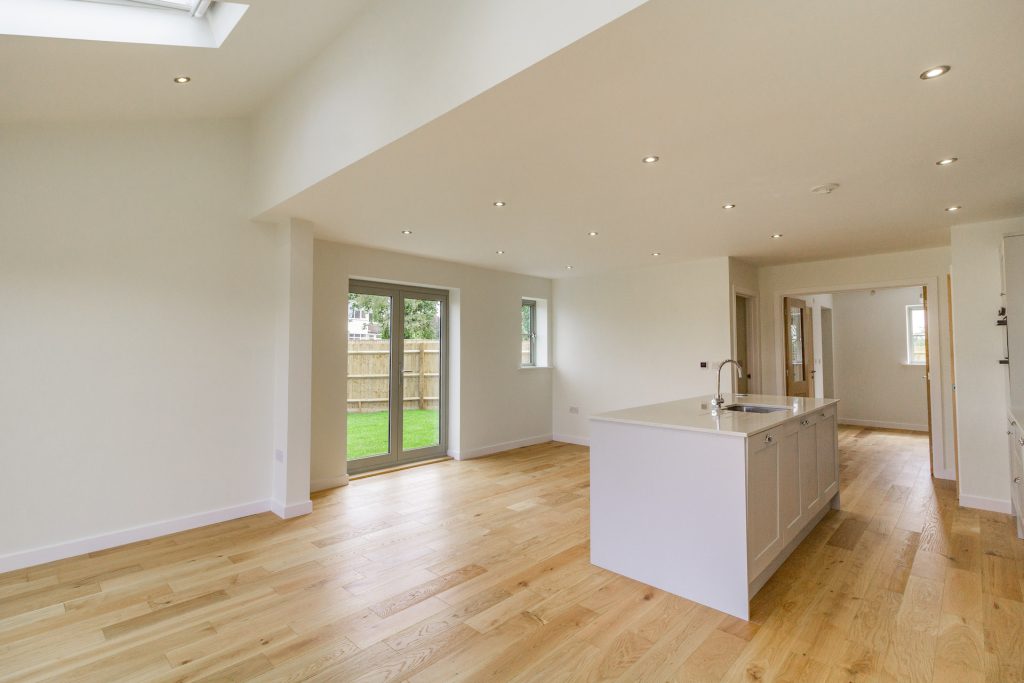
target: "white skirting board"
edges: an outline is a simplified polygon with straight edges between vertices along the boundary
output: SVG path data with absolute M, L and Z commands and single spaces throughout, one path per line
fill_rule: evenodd
M 340 487 L 348 485 L 349 481 L 349 476 L 346 474 L 338 477 L 316 480 L 311 481 L 311 493 Z
M 554 441 L 590 447 L 590 441 L 589 437 L 559 434 L 555 434 L 553 437 Z
M 308 500 L 297 503 L 287 504 L 274 500 L 270 500 L 270 511 L 283 519 L 288 519 L 308 514 L 312 512 L 312 502 Z
M 1001 500 L 978 496 L 973 496 L 961 494 L 959 498 L 959 505 L 963 507 L 1008 514 L 1013 514 L 1011 504 L 1009 500 Z
M 270 500 L 260 500 L 247 503 L 120 530 L 42 547 L 25 550 L 0 556 L 0 573 L 11 571 L 133 543 L 270 511 L 285 519 L 310 512 L 313 504 L 309 501 L 284 507 Z
M 450 451 L 448 455 L 458 460 L 465 460 L 490 455 L 501 452 L 518 448 L 549 442 L 553 439 L 550 434 L 545 434 L 512 441 L 499 443 L 473 449 L 469 449 L 458 451 Z
M 912 431 L 927 433 L 928 429 L 927 425 L 923 425 L 907 423 L 888 422 L 873 420 L 864 420 L 851 418 L 841 417 L 838 424 L 842 425 L 868 427 L 872 427 L 884 429 L 888 429 Z

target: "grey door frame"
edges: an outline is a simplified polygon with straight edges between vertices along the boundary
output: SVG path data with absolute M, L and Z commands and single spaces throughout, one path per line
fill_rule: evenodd
M 349 474 L 355 474 L 447 455 L 448 419 L 448 369 L 449 293 L 445 290 L 372 281 L 349 280 L 349 293 L 388 296 L 391 300 L 391 308 L 388 411 L 389 415 L 388 453 L 353 460 L 346 459 Z M 438 415 L 438 444 L 405 452 L 403 448 L 404 410 L 404 303 L 407 298 L 416 299 L 436 300 L 440 302 L 440 322 L 439 337 L 440 345 Z

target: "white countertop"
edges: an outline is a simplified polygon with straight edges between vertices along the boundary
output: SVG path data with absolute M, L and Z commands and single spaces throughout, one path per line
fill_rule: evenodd
M 728 406 L 735 403 L 761 405 L 788 406 L 789 410 L 767 413 L 749 413 L 721 410 L 712 410 L 711 401 L 713 397 L 709 395 L 619 410 L 591 416 L 590 420 L 623 423 L 680 430 L 719 433 L 725 435 L 745 437 L 776 426 L 792 418 L 807 414 L 824 407 L 838 403 L 838 399 L 808 398 L 750 394 L 746 395 L 723 394 Z

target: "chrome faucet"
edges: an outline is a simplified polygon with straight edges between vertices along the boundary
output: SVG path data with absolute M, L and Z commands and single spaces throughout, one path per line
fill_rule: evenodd
M 736 365 L 737 378 L 741 378 L 743 371 L 742 365 L 738 361 L 731 359 L 727 359 L 720 364 L 718 371 L 718 381 L 716 394 L 711 402 L 712 407 L 719 408 L 723 406 L 725 402 L 721 392 L 721 377 L 722 369 L 730 363 Z

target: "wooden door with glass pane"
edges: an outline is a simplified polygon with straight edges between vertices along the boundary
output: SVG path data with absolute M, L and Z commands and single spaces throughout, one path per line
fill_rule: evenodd
M 812 311 L 802 299 L 784 297 L 785 335 L 784 344 L 785 348 L 786 396 L 809 397 L 813 395 L 813 342 Z

